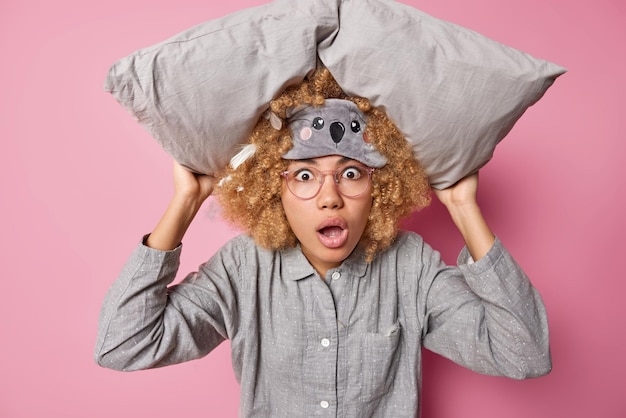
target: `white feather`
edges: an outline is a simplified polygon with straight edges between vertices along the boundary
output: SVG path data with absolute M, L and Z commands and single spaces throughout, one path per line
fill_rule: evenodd
M 248 144 L 241 149 L 241 151 L 231 158 L 230 162 L 230 166 L 235 170 L 242 164 L 254 155 L 256 151 L 256 146 L 253 144 Z
M 218 182 L 218 187 L 225 187 L 225 185 L 226 183 L 231 181 L 232 180 L 232 176 L 228 176 L 223 178 Z M 244 187 L 242 186 L 238 186 L 236 189 L 237 192 L 242 192 L 244 189 Z
M 225 183 L 226 183 L 232 180 L 232 176 L 229 175 L 219 180 L 218 185 L 219 187 L 223 187 Z

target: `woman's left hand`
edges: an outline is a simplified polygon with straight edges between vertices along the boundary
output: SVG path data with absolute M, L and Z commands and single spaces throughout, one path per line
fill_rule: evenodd
M 440 190 L 434 189 L 434 192 L 439 200 L 449 209 L 454 206 L 461 206 L 469 204 L 475 205 L 477 200 L 478 178 L 478 172 L 477 172 L 462 179 L 453 185 L 445 189 Z

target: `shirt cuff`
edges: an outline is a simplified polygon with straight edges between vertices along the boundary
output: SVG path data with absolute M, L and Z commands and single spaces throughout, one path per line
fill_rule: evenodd
M 467 247 L 464 247 L 457 259 L 457 266 L 463 266 L 475 274 L 479 274 L 491 268 L 502 255 L 504 248 L 502 242 L 496 236 L 494 243 L 487 253 L 487 254 L 477 261 L 473 260 Z
M 182 248 L 182 243 L 179 243 L 174 249 L 170 250 L 160 250 L 152 248 L 147 245 L 147 240 L 151 234 L 150 233 L 143 235 L 141 242 L 141 246 L 153 251 L 160 252 L 168 253 L 175 252 L 180 252 Z

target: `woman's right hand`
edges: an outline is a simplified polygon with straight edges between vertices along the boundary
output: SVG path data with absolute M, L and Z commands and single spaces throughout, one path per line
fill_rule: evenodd
M 212 176 L 199 174 L 194 173 L 174 160 L 173 172 L 175 192 L 175 198 L 179 198 L 195 200 L 200 205 L 210 196 L 214 188 L 216 179 Z

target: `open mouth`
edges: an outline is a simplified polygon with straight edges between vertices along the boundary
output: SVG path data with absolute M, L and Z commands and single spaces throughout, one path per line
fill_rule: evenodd
M 348 232 L 346 222 L 340 219 L 330 219 L 325 221 L 318 227 L 317 231 L 321 244 L 328 248 L 338 248 L 345 244 L 348 236 Z

